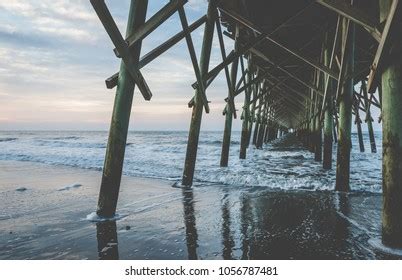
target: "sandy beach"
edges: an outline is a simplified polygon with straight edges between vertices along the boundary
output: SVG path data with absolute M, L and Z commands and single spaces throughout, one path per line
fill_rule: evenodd
M 97 197 L 101 173 L 97 171 L 27 162 L 0 161 L 1 194 L 0 231 L 0 259 L 293 259 L 391 259 L 397 257 L 381 253 L 372 246 L 380 236 L 381 194 L 353 192 L 348 195 L 326 191 L 284 191 L 259 187 L 238 187 L 227 185 L 201 185 L 190 189 L 172 188 L 172 181 L 131 177 L 123 177 L 118 210 L 121 219 L 110 222 L 91 222 L 86 217 L 96 210 Z

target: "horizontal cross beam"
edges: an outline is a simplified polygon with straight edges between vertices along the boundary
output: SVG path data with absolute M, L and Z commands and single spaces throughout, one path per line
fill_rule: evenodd
M 303 61 L 316 69 L 317 69 L 329 75 L 335 79 L 339 78 L 338 77 L 337 73 L 336 73 L 331 69 L 320 63 L 312 60 L 299 53 L 298 51 L 294 50 L 272 38 L 271 36 L 265 35 L 264 38 L 265 39 L 269 41 L 283 50 Z M 229 12 L 225 10 L 223 10 L 223 12 L 231 17 L 238 22 L 247 27 L 260 34 L 263 34 L 255 25 L 232 11 Z
M 397 32 L 398 27 L 400 31 L 400 19 L 402 16 L 402 8 L 399 0 L 393 0 L 386 22 L 382 35 L 371 69 L 369 77 L 367 86 L 369 93 L 373 93 L 376 89 L 378 84 L 379 78 L 383 69 L 384 60 L 387 59 L 386 55 L 393 40 L 400 40 L 401 34 Z
M 138 64 L 138 68 L 140 69 L 148 64 L 168 50 L 182 40 L 185 36 L 185 32 L 181 31 L 148 53 L 141 58 Z M 114 88 L 117 84 L 119 73 L 115 73 L 114 75 L 108 78 L 105 82 L 108 89 Z M 203 16 L 189 26 L 188 31 L 192 32 L 198 28 L 206 22 L 207 17 Z
M 222 70 L 227 66 L 237 59 L 242 55 L 262 41 L 264 40 L 265 34 L 260 34 L 252 40 L 237 50 L 231 53 L 227 56 L 226 60 L 221 63 L 207 73 L 206 77 L 204 77 L 205 81 L 207 81 L 211 79 L 211 78 L 215 78 L 219 73 Z M 197 88 L 197 82 L 192 85 L 193 88 Z
M 354 7 L 350 4 L 347 3 L 343 0 L 316 0 L 317 3 L 339 14 L 344 17 L 349 19 L 359 25 L 366 29 L 373 37 L 373 38 L 379 42 L 381 38 L 381 34 L 378 30 L 376 26 L 375 22 L 372 21 L 370 17 L 359 9 Z
M 254 48 L 253 47 L 250 51 L 264 60 L 270 64 L 277 68 L 290 77 L 307 87 L 313 90 L 322 96 L 325 94 L 318 88 L 314 85 L 304 81 L 300 78 L 295 75 L 282 67 L 276 64 L 272 61 L 265 55 L 260 51 Z
M 147 21 L 142 25 L 132 34 L 126 39 L 128 43 L 130 50 L 138 42 L 142 41 L 142 40 L 158 27 L 176 12 L 176 11 L 189 1 L 187 0 L 172 0 L 167 4 L 154 15 Z M 117 57 L 121 57 L 117 49 L 113 49 Z
M 90 0 L 91 3 L 94 9 L 102 23 L 105 29 L 119 53 L 121 54 L 123 61 L 127 69 L 143 96 L 145 100 L 151 100 L 152 94 L 146 82 L 133 59 L 130 51 L 126 42 L 122 36 L 104 1 L 105 0 Z

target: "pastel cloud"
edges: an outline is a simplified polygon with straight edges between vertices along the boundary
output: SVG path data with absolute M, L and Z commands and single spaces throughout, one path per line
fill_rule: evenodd
M 116 72 L 120 62 L 113 54 L 113 46 L 91 6 L 89 0 L 44 0 L 40 1 L 26 0 L 0 0 L 0 79 L 0 129 L 108 129 L 113 104 L 114 92 L 106 89 L 104 85 L 104 79 Z M 196 79 L 184 40 L 142 70 L 154 94 L 152 102 L 145 102 L 136 90 L 132 115 L 134 129 L 159 129 L 164 128 L 187 129 L 192 111 L 186 107 L 194 92 L 190 85 Z M 209 128 L 221 129 L 223 123 L 222 110 L 224 106 L 223 100 L 227 93 L 225 82 L 221 75 L 208 92 L 212 113 L 203 119 Z M 176 14 L 143 42 L 143 54 L 154 48 L 172 35 L 181 30 L 180 22 Z M 123 35 L 130 0 L 106 1 Z M 207 0 L 190 0 L 186 7 L 187 15 L 190 22 L 200 17 L 206 12 Z M 149 0 L 148 17 L 169 1 Z M 203 27 L 192 34 L 198 55 L 201 48 Z M 211 60 L 212 66 L 220 62 L 221 58 L 219 50 L 215 48 Z M 227 46 L 232 47 L 228 41 Z

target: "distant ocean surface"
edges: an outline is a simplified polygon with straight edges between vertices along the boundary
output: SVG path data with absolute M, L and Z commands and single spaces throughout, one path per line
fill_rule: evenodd
M 333 154 L 333 169 L 329 171 L 322 170 L 321 163 L 315 162 L 312 154 L 301 147 L 295 140 L 291 145 L 271 144 L 266 145 L 262 151 L 249 147 L 246 160 L 239 160 L 240 132 L 233 132 L 229 163 L 229 168 L 219 168 L 222 137 L 223 132 L 201 132 L 196 166 L 195 185 L 210 184 L 219 184 L 249 186 L 256 186 L 288 190 L 298 189 L 309 190 L 333 190 L 335 181 L 336 153 L 336 145 Z M 102 170 L 107 142 L 108 132 L 60 131 L 45 132 L 33 131 L 0 131 L 0 160 L 6 160 L 36 162 L 52 165 L 63 165 L 86 169 Z M 166 179 L 173 182 L 181 179 L 184 163 L 188 132 L 141 132 L 135 131 L 129 133 L 126 150 L 124 168 L 124 174 L 130 176 Z M 377 154 L 371 154 L 368 139 L 368 135 L 364 135 L 366 152 L 360 154 L 357 139 L 357 134 L 353 134 L 353 146 L 351 164 L 351 188 L 355 191 L 381 192 L 381 168 L 382 142 L 380 133 L 376 133 Z

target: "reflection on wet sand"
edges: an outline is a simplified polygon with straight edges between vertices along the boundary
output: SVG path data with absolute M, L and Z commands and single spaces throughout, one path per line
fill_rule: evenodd
M 222 237 L 222 244 L 223 246 L 222 251 L 222 255 L 223 259 L 227 259 L 229 260 L 233 259 L 232 252 L 235 245 L 235 244 L 231 230 L 231 225 L 230 206 L 230 202 L 227 194 L 226 193 L 222 200 L 222 231 L 221 229 Z
M 176 246 L 183 246 L 187 249 L 181 255 L 171 256 L 172 259 L 183 258 L 193 260 L 214 257 L 225 259 L 363 259 L 384 258 L 386 256 L 375 254 L 366 242 L 372 235 L 366 228 L 354 220 L 360 216 L 367 217 L 367 213 L 356 207 L 357 203 L 369 203 L 373 197 L 362 198 L 358 195 L 329 192 L 296 192 L 250 190 L 242 191 L 232 191 L 222 188 L 213 190 L 222 198 L 216 198 L 209 203 L 209 209 L 204 208 L 201 194 L 197 188 L 183 188 L 181 192 L 182 196 L 180 203 L 183 219 L 177 220 L 177 227 L 182 229 L 185 235 L 182 243 L 169 243 L 170 250 L 175 250 Z M 119 254 L 116 227 L 116 221 L 97 223 L 98 254 L 100 259 L 119 259 Z M 158 232 L 163 228 L 163 224 L 154 224 L 151 232 Z M 137 233 L 124 233 L 126 237 L 135 238 Z M 137 257 L 141 259 L 141 245 Z M 194 199 L 195 193 L 199 197 L 199 201 Z M 122 249 L 125 253 L 127 249 L 124 245 Z M 199 218 L 196 220 L 195 209 Z M 155 247 L 160 251 L 164 248 Z
M 184 215 L 184 219 L 186 234 L 186 239 L 188 255 L 188 259 L 193 260 L 198 259 L 197 254 L 197 250 L 198 244 L 197 246 L 198 237 L 196 225 L 196 221 L 194 213 L 194 197 L 192 188 L 182 188 L 183 199 Z
M 96 225 L 97 230 L 98 252 L 99 259 L 104 260 L 119 260 L 118 246 L 117 233 L 116 221 L 106 221 L 104 222 L 98 222 Z
M 243 194 L 241 198 L 241 234 L 242 246 L 241 244 L 242 251 L 242 255 L 241 259 L 244 260 L 249 259 L 249 255 L 250 247 L 251 242 L 250 239 L 253 234 L 253 216 L 252 209 L 250 203 L 251 202 L 250 198 L 248 194 Z

